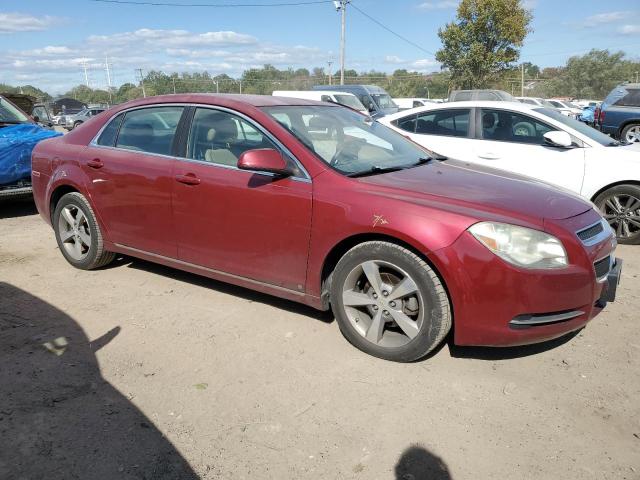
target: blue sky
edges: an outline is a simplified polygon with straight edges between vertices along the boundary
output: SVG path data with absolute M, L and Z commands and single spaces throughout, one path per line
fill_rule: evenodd
M 89 0 L 22 0 L 0 6 L 0 81 L 12 84 L 33 84 L 57 94 L 84 81 L 84 63 L 92 87 L 104 87 L 107 83 L 104 58 L 108 56 L 114 85 L 135 80 L 135 68 L 175 71 L 207 71 L 238 76 L 244 69 L 271 63 L 279 68 L 327 66 L 327 61 L 333 61 L 333 71 L 338 67 L 340 18 L 331 3 L 269 8 L 219 8 L 144 6 L 94 2 Z M 437 29 L 455 17 L 456 0 L 353 0 L 353 4 L 388 27 L 421 46 L 424 51 L 402 41 L 349 6 L 347 17 L 347 67 L 360 71 L 372 69 L 390 71 L 401 68 L 427 72 L 440 70 L 432 55 L 440 46 Z M 527 37 L 521 59 L 544 67 L 562 65 L 569 56 L 584 53 L 593 48 L 607 48 L 624 51 L 632 58 L 640 58 L 640 2 L 584 0 L 523 0 L 534 13 L 533 32 Z M 266 3 L 289 2 L 296 0 L 154 0 L 163 3 Z

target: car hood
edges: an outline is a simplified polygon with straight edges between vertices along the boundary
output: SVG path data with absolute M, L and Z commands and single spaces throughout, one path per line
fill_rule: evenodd
M 360 178 L 366 184 L 381 186 L 397 191 L 403 191 L 407 197 L 433 199 L 446 203 L 457 204 L 478 211 L 488 211 L 505 216 L 513 214 L 541 220 L 548 219 L 564 219 L 578 215 L 593 208 L 592 204 L 573 193 L 531 178 L 495 169 L 455 160 L 449 160 L 442 162 L 435 161 L 425 165 L 399 171 Z

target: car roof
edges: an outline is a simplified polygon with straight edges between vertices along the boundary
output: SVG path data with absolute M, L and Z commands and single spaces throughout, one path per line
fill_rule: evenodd
M 139 106 L 168 103 L 198 103 L 216 105 L 242 104 L 257 107 L 273 106 L 302 105 L 318 105 L 327 106 L 327 103 L 321 102 L 314 100 L 266 95 L 244 94 L 220 94 L 198 93 L 192 93 L 190 94 L 175 94 L 154 96 L 136 100 L 126 103 L 127 108 Z
M 409 114 L 419 113 L 434 110 L 442 110 L 456 108 L 500 108 L 523 112 L 527 112 L 544 107 L 536 105 L 526 104 L 520 102 L 500 101 L 453 101 L 455 102 L 437 103 L 433 103 L 428 105 L 405 110 L 381 118 L 384 120 L 393 120 L 397 118 L 401 118 Z

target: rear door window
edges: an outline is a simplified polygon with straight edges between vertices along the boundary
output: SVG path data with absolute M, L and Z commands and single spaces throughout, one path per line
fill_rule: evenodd
M 415 133 L 420 134 L 461 137 L 467 137 L 469 132 L 469 127 L 470 109 L 454 109 L 452 110 L 439 110 L 418 114 L 416 120 Z
M 124 149 L 164 155 L 171 155 L 173 142 L 179 121 L 184 109 L 178 106 L 168 106 L 164 107 L 156 107 L 144 108 L 127 112 L 121 126 L 117 139 L 116 147 Z

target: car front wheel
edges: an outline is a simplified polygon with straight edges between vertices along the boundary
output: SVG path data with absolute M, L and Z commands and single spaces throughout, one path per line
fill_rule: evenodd
M 595 203 L 616 234 L 618 242 L 622 244 L 640 244 L 640 186 L 634 185 L 618 185 L 607 190 L 601 194 L 595 199 Z
M 439 345 L 451 328 L 451 315 L 448 297 L 438 276 L 424 260 L 409 250 L 389 242 L 373 241 L 360 244 L 348 251 L 338 263 L 331 277 L 330 295 L 332 308 L 342 332 L 349 342 L 361 350 L 376 357 L 399 362 L 410 362 L 423 357 Z
M 107 265 L 115 258 L 115 254 L 104 249 L 103 237 L 95 215 L 89 203 L 83 195 L 73 191 L 63 196 L 56 206 L 52 219 L 56 238 L 59 248 L 63 255 L 70 264 L 77 268 L 87 270 L 98 268 Z
M 79 122 L 75 122 L 73 125 L 73 129 L 74 129 L 81 125 L 84 122 L 77 121 Z

